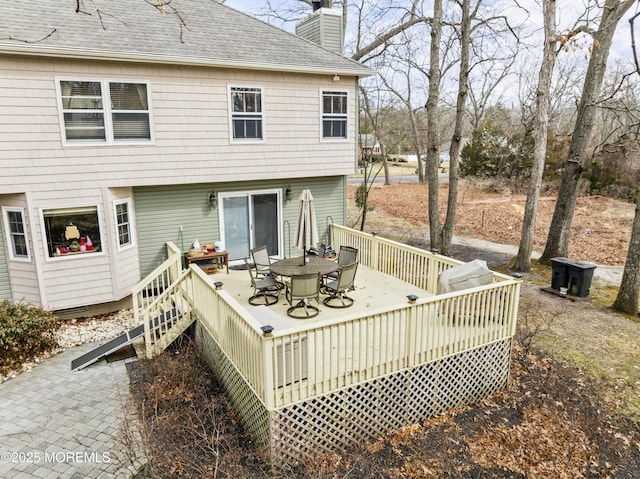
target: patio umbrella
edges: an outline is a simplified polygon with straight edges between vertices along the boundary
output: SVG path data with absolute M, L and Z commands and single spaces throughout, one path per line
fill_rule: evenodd
M 306 261 L 306 254 L 307 250 L 316 245 L 319 241 L 315 210 L 313 202 L 313 197 L 309 189 L 304 189 L 300 196 L 296 237 L 297 239 L 296 247 L 303 249 L 303 266 Z

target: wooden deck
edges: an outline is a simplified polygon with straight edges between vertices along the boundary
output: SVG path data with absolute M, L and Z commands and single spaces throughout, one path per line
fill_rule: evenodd
M 374 437 L 387 430 L 414 422 L 486 396 L 507 385 L 511 342 L 515 332 L 520 282 L 495 272 L 489 284 L 444 294 L 435 294 L 440 273 L 461 263 L 456 260 L 332 224 L 332 243 L 335 249 L 342 244 L 357 247 L 359 264 L 354 291 L 349 294 L 355 301 L 351 308 L 335 309 L 320 304 L 320 315 L 309 319 L 295 319 L 286 315 L 288 304 L 282 292 L 277 305 L 253 307 L 247 301 L 253 293 L 248 272 L 242 268 L 208 275 L 195 265 L 178 275 L 176 268 L 176 248 L 168 243 L 168 260 L 136 290 L 141 322 L 149 326 L 162 308 L 178 307 L 196 321 L 199 341 L 206 358 L 223 385 L 238 416 L 254 441 L 276 460 L 295 461 L 351 442 Z M 171 331 L 145 330 L 147 353 L 151 358 L 165 345 L 161 338 Z M 142 293 L 167 282 L 161 296 L 150 302 Z M 419 298 L 411 304 L 406 296 L 414 295 Z M 270 324 L 272 332 L 261 329 Z
M 389 275 L 375 271 L 363 265 L 359 265 L 355 281 L 356 289 L 347 294 L 355 300 L 354 305 L 349 308 L 331 308 L 326 306 L 321 302 L 327 295 L 320 295 L 320 315 L 310 319 L 293 319 L 285 313 L 289 305 L 282 290 L 278 303 L 268 307 L 271 311 L 282 317 L 283 322 L 289 323 L 291 327 L 300 326 L 316 326 L 329 323 L 341 319 L 345 320 L 349 317 L 366 315 L 388 309 L 391 305 L 395 306 L 407 303 L 407 295 L 414 294 L 422 299 L 433 295 L 424 290 Z M 253 294 L 249 274 L 246 270 L 237 270 L 233 266 L 229 273 L 221 272 L 214 274 L 208 274 L 207 278 L 212 286 L 215 282 L 223 282 L 222 288 L 235 300 L 249 312 L 256 308 L 248 303 L 248 298 Z

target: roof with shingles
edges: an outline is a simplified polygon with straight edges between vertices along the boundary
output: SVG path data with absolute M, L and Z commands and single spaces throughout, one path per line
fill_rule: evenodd
M 16 0 L 1 2 L 0 7 L 0 53 L 37 55 L 61 57 L 212 66 L 312 73 L 324 73 L 365 76 L 374 72 L 362 65 L 248 15 L 211 0 Z

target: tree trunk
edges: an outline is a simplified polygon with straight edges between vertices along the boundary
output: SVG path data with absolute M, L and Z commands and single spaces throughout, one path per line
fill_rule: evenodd
M 470 10 L 471 0 L 463 0 L 462 5 L 460 49 L 459 86 L 457 98 L 455 124 L 450 146 L 449 155 L 450 162 L 449 169 L 449 182 L 446 219 L 441 233 L 440 252 L 445 255 L 449 253 L 454 231 L 457 209 L 457 203 L 459 176 L 459 158 L 464 116 L 466 111 L 466 106 L 468 91 L 471 35 L 471 17 Z
M 426 105 L 428 126 L 426 170 L 428 182 L 428 210 L 430 239 L 431 249 L 440 249 L 440 227 L 438 198 L 439 136 L 439 127 L 438 112 L 440 81 L 441 74 L 440 69 L 440 47 L 442 31 L 442 0 L 434 0 L 434 13 L 431 28 L 431 35 L 429 81 L 429 91 Z
M 425 183 L 424 172 L 422 158 L 422 150 L 420 142 L 420 137 L 415 113 L 411 107 L 411 105 L 408 105 L 409 114 L 410 122 L 412 126 L 412 133 L 416 148 L 418 178 L 419 183 Z
M 636 207 L 631 237 L 621 283 L 618 294 L 612 306 L 615 310 L 627 313 L 636 314 L 638 311 L 638 306 L 640 290 L 640 193 Z
M 381 148 L 383 164 L 384 178 L 384 185 L 387 186 L 391 184 L 390 178 L 390 174 L 389 170 L 387 153 L 386 148 L 383 144 L 381 144 Z
M 548 263 L 552 257 L 567 256 L 570 232 L 578 194 L 578 190 L 588 152 L 589 142 L 593 128 L 597 101 L 600 94 L 612 39 L 619 20 L 636 0 L 606 0 L 597 32 L 593 36 L 593 47 L 577 112 L 576 123 L 562 177 L 561 185 L 544 251 L 541 258 L 541 262 Z
M 555 29 L 556 17 L 556 0 L 543 0 L 544 31 L 545 36 L 542 61 L 539 73 L 536 102 L 536 129 L 534 145 L 533 160 L 530 183 L 528 189 L 519 248 L 514 265 L 515 271 L 529 272 L 531 268 L 531 259 L 536 217 L 542 182 L 546 152 L 550 98 L 549 94 L 551 85 L 552 75 L 556 57 L 556 46 L 557 42 Z

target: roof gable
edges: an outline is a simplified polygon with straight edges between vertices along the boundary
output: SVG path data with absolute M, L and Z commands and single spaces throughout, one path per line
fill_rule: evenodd
M 3 2 L 0 6 L 0 53 L 25 54 L 78 58 L 135 61 L 288 71 L 366 76 L 374 72 L 362 65 L 213 0 L 160 0 L 156 2 L 141 0 L 79 0 L 80 11 L 76 12 L 76 2 L 71 0 L 22 0 L 11 2 Z

